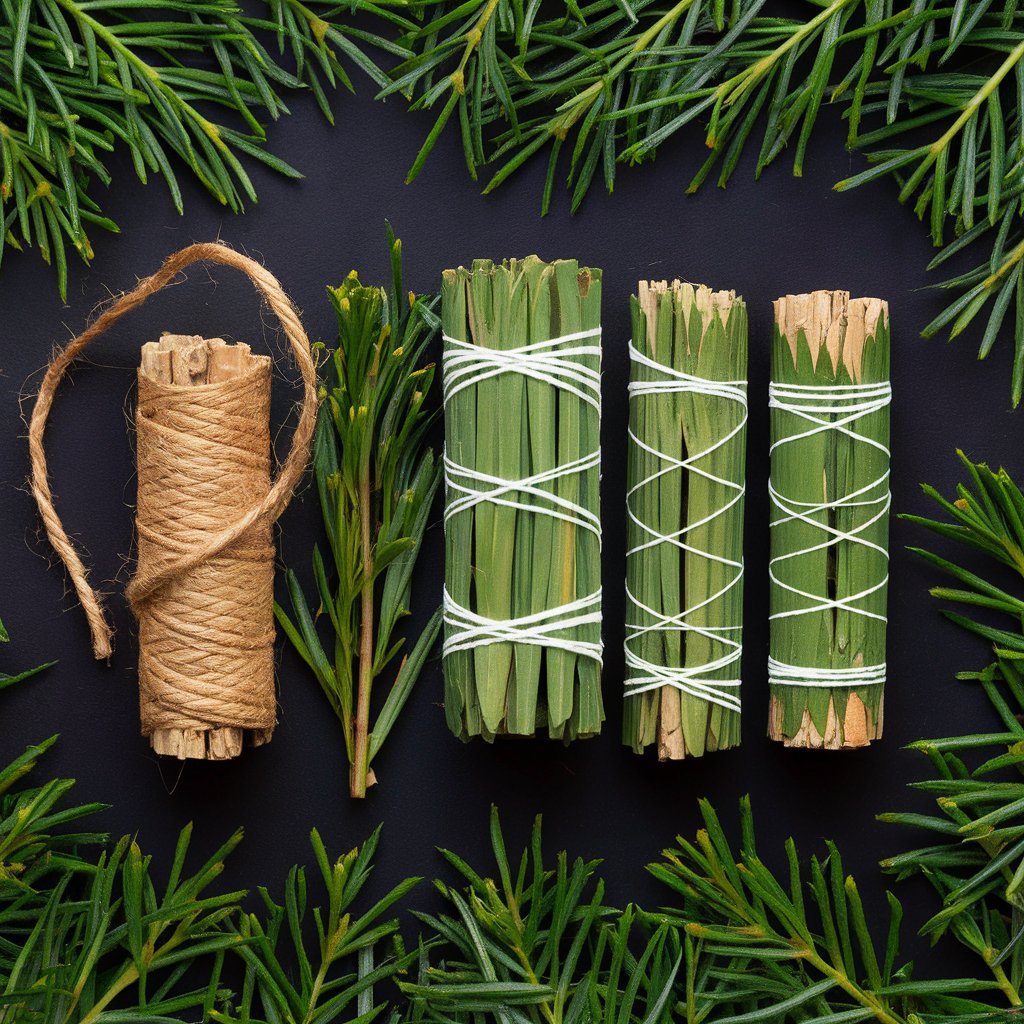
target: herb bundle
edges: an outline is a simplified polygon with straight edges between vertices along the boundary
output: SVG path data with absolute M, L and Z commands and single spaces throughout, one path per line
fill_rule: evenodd
M 546 725 L 549 736 L 567 741 L 598 734 L 604 715 L 601 694 L 601 594 L 599 495 L 600 427 L 600 270 L 580 267 L 575 260 L 544 261 L 532 257 L 497 264 L 483 260 L 443 274 L 444 387 L 446 432 L 445 702 L 448 725 L 457 736 L 531 735 Z
M 836 749 L 864 746 L 881 735 L 885 657 L 889 490 L 889 330 L 887 305 L 876 299 L 850 299 L 846 292 L 817 292 L 776 300 L 771 389 L 771 594 L 769 678 L 771 692 L 769 735 L 791 746 Z
M 745 303 L 735 294 L 676 282 L 640 282 L 638 295 L 631 297 L 632 324 L 627 511 L 627 615 L 624 741 L 638 753 L 655 743 L 662 761 L 737 746 L 740 739 L 739 663 L 742 651 L 743 498 L 745 489 L 747 322 Z
M 393 635 L 401 619 L 409 614 L 413 573 L 442 471 L 427 440 L 433 417 L 426 404 L 434 376 L 434 365 L 423 363 L 424 353 L 439 327 L 433 300 L 402 291 L 401 244 L 387 227 L 393 275 L 391 289 L 362 285 L 354 271 L 339 287 L 328 289 L 338 318 L 339 340 L 331 355 L 314 443 L 314 470 L 334 572 L 330 574 L 318 544 L 313 549 L 313 571 L 319 608 L 314 615 L 293 570 L 285 576 L 294 620 L 278 605 L 274 605 L 278 621 L 304 661 L 309 665 L 343 727 L 352 797 L 363 797 L 375 780 L 372 763 L 405 704 L 440 631 L 441 611 L 434 612 L 411 649 L 403 655 L 386 698 L 371 727 L 372 687 L 402 650 L 406 638 Z M 327 656 L 316 625 L 325 618 L 333 635 L 333 658 Z
M 142 346 L 136 415 L 138 572 L 147 572 L 167 559 L 168 538 L 178 556 L 184 547 L 209 543 L 211 524 L 237 521 L 255 498 L 263 498 L 270 489 L 270 401 L 272 362 L 269 356 L 253 355 L 247 344 L 226 344 L 222 339 L 167 334 Z M 175 757 L 220 760 L 239 756 L 246 742 L 256 747 L 270 741 L 276 722 L 273 604 L 274 558 L 272 524 L 268 519 L 247 530 L 234 552 L 221 552 L 216 561 L 177 581 L 173 592 L 135 607 L 139 618 L 139 681 L 141 729 L 156 753 Z

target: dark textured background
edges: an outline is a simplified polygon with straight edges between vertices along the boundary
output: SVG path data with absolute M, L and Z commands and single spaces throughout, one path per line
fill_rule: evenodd
M 533 814 L 544 812 L 547 848 L 605 858 L 610 900 L 656 902 L 662 895 L 641 870 L 676 834 L 696 828 L 698 796 L 710 796 L 733 823 L 736 798 L 751 791 L 767 858 L 776 861 L 783 836 L 794 834 L 806 852 L 835 837 L 875 902 L 882 892 L 877 860 L 917 838 L 874 822 L 873 814 L 914 800 L 905 787 L 925 765 L 904 743 L 990 723 L 984 698 L 952 680 L 954 671 L 984 664 L 984 647 L 943 621 L 925 589 L 935 574 L 903 551 L 921 532 L 894 520 L 886 738 L 869 750 L 848 754 L 789 752 L 766 740 L 766 390 L 772 299 L 781 293 L 840 287 L 889 299 L 894 329 L 893 482 L 895 511 L 929 511 L 917 485 L 925 479 L 948 493 L 961 474 L 954 448 L 1024 471 L 1009 401 L 1008 337 L 988 363 L 976 364 L 970 336 L 952 347 L 917 335 L 943 304 L 943 294 L 923 289 L 930 244 L 912 212 L 898 207 L 890 183 L 840 196 L 830 186 L 861 164 L 843 151 L 843 127 L 824 118 L 800 180 L 781 161 L 756 184 L 749 160 L 727 189 L 684 195 L 688 175 L 703 157 L 698 134 L 667 145 L 654 165 L 622 173 L 613 197 L 596 188 L 574 219 L 562 193 L 546 220 L 538 216 L 543 167 L 533 163 L 491 198 L 467 179 L 456 137 L 446 135 L 415 186 L 402 181 L 430 120 L 406 112 L 400 103 L 373 104 L 367 88 L 359 98 L 337 97 L 338 126 L 328 127 L 309 98 L 293 100 L 294 116 L 272 128 L 272 148 L 307 173 L 299 184 L 253 170 L 261 201 L 238 219 L 186 184 L 186 215 L 178 217 L 161 185 L 138 186 L 126 160 L 114 164 L 116 186 L 101 201 L 122 228 L 121 237 L 97 236 L 93 267 L 72 266 L 67 306 L 35 254 L 8 253 L 0 275 L 0 566 L 3 576 L 0 612 L 14 639 L 0 654 L 3 671 L 59 658 L 47 674 L 0 695 L 0 757 L 5 763 L 29 743 L 62 734 L 42 771 L 78 778 L 77 797 L 112 802 L 102 824 L 113 833 L 133 832 L 165 864 L 178 828 L 193 819 L 197 857 L 243 823 L 248 836 L 229 867 L 231 884 L 278 886 L 291 863 L 309 860 L 307 834 L 316 825 L 333 850 L 347 849 L 385 822 L 378 883 L 440 870 L 434 846 L 442 843 L 489 870 L 487 811 L 498 803 L 510 846 L 520 849 Z M 565 748 L 546 741 L 461 745 L 444 728 L 439 662 L 432 662 L 375 766 L 381 781 L 363 805 L 348 800 L 341 732 L 311 676 L 291 651 L 280 645 L 280 723 L 272 743 L 229 763 L 158 762 L 138 733 L 135 681 L 136 641 L 122 595 L 132 543 L 133 459 L 130 420 L 139 345 L 164 330 L 225 336 L 282 354 L 282 340 L 247 284 L 227 269 L 197 269 L 97 344 L 61 390 L 47 437 L 53 485 L 66 526 L 86 546 L 95 579 L 106 583 L 118 632 L 111 666 L 92 660 L 84 617 L 67 594 L 64 570 L 52 566 L 25 483 L 28 465 L 22 418 L 51 350 L 81 329 L 95 305 L 155 269 L 165 254 L 189 242 L 219 237 L 267 263 L 302 308 L 310 336 L 333 339 L 333 316 L 323 289 L 356 267 L 367 282 L 386 280 L 385 215 L 404 242 L 408 286 L 434 289 L 442 268 L 483 256 L 575 257 L 605 270 L 604 562 L 607 726 L 602 738 Z M 751 360 L 744 743 L 737 751 L 668 767 L 635 756 L 620 745 L 623 615 L 627 297 L 639 277 L 676 275 L 741 292 L 749 303 Z M 308 484 L 279 522 L 279 559 L 308 578 L 310 550 L 321 529 L 316 497 Z M 437 527 L 428 536 L 417 579 L 419 613 L 440 596 L 442 536 Z M 293 422 L 295 368 L 280 360 L 273 423 Z M 902 885 L 910 934 L 934 905 L 925 888 Z

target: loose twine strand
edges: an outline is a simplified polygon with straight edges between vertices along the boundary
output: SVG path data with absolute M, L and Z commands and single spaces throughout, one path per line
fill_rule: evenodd
M 148 572 L 137 572 L 127 588 L 127 598 L 135 614 L 168 583 L 220 554 L 259 522 L 273 523 L 287 506 L 307 464 L 316 419 L 317 403 L 316 368 L 308 339 L 296 309 L 277 279 L 261 264 L 221 243 L 195 243 L 169 256 L 158 271 L 138 283 L 134 289 L 120 296 L 89 326 L 53 358 L 42 382 L 29 425 L 29 446 L 32 474 L 32 488 L 50 543 L 66 567 L 89 624 L 95 658 L 110 658 L 113 633 L 96 590 L 90 585 L 86 567 L 67 534 L 54 505 L 44 446 L 45 429 L 58 387 L 69 366 L 88 345 L 108 331 L 118 321 L 175 280 L 187 267 L 200 262 L 218 263 L 242 271 L 264 297 L 283 328 L 300 371 L 304 387 L 302 407 L 289 452 L 267 494 L 234 521 L 209 534 L 203 543 L 197 543 Z

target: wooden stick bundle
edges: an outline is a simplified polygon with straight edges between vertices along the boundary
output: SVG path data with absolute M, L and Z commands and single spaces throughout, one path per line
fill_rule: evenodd
M 832 749 L 863 747 L 882 734 L 885 664 L 889 494 L 889 328 L 887 303 L 877 299 L 851 299 L 846 292 L 821 291 L 776 300 L 771 401 L 771 584 L 769 736 L 789 746 Z
M 182 577 L 166 587 L 159 603 L 144 602 L 139 609 L 140 652 L 139 673 L 141 725 L 155 752 L 176 757 L 221 760 L 240 755 L 244 741 L 261 746 L 273 735 L 275 701 L 273 675 L 273 552 L 270 522 L 263 522 L 215 560 L 201 567 L 201 579 Z M 174 525 L 173 551 L 201 541 L 210 524 L 237 515 L 270 489 L 269 434 L 270 357 L 252 355 L 248 345 L 198 337 L 166 334 L 142 347 L 139 400 L 136 417 L 139 438 L 139 494 L 138 498 L 139 572 L 145 573 L 165 556 L 167 537 L 159 524 Z M 199 460 L 181 464 L 181 451 L 173 453 L 179 467 L 153 465 L 164 461 L 157 449 L 186 429 Z M 220 411 L 226 391 L 245 396 L 232 402 L 228 435 L 248 434 L 245 448 L 223 447 L 223 458 L 204 459 L 226 443 Z M 235 578 L 240 563 L 245 566 L 247 587 L 239 593 Z M 180 506 L 188 506 L 188 524 L 182 527 Z M 217 393 L 214 403 L 196 401 Z M 196 588 L 210 599 L 197 601 Z M 246 699 L 235 706 L 242 692 Z
M 676 282 L 640 282 L 637 296 L 631 297 L 632 324 L 627 511 L 628 515 L 626 661 L 624 741 L 638 753 L 656 743 L 660 760 L 673 760 L 737 746 L 740 739 L 739 695 L 743 591 L 743 503 L 745 478 L 747 323 L 745 303 L 737 294 Z

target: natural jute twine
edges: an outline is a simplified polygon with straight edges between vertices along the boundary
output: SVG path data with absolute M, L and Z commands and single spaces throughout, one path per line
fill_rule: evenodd
M 168 257 L 161 268 L 118 299 L 52 360 L 42 383 L 28 428 L 33 490 L 50 542 L 66 566 L 89 623 L 95 657 L 105 659 L 112 653 L 112 631 L 99 597 L 55 510 L 44 450 L 44 431 L 57 389 L 68 367 L 90 343 L 197 262 L 219 263 L 243 271 L 263 295 L 285 331 L 304 382 L 304 398 L 291 449 L 272 484 L 269 478 L 269 360 L 253 360 L 251 369 L 233 380 L 190 387 L 155 382 L 140 371 L 138 423 L 139 501 L 137 515 L 140 557 L 126 595 L 140 626 L 139 673 L 143 730 L 212 728 L 271 729 L 274 723 L 272 584 L 274 555 L 270 527 L 287 505 L 307 463 L 317 410 L 316 367 L 298 313 L 275 277 L 255 261 L 219 243 L 194 244 Z

